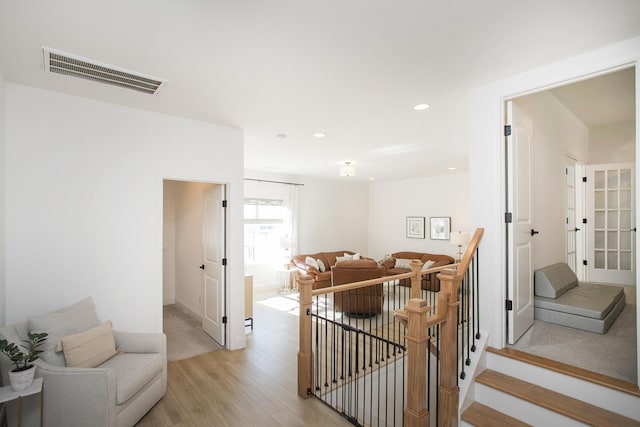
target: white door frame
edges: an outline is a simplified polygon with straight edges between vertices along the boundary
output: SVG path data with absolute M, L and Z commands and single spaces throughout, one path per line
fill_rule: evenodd
M 230 182 L 222 182 L 206 181 L 202 180 L 185 178 L 163 177 L 161 182 L 164 187 L 164 181 L 173 181 L 189 183 L 195 183 L 217 185 L 224 187 L 225 200 L 228 198 Z M 223 299 L 223 304 L 224 316 L 229 316 L 229 268 L 224 267 L 222 272 L 224 284 Z M 224 224 L 223 229 L 224 235 L 223 246 L 222 250 L 226 257 L 229 252 L 229 231 L 230 223 L 226 208 L 224 214 Z M 224 347 L 227 348 L 229 345 L 229 328 L 227 323 L 224 331 L 225 337 Z M 163 305 L 163 301 L 161 296 L 160 300 L 160 319 L 162 319 Z M 161 207 L 164 213 L 164 199 L 165 195 L 163 191 Z M 163 280 L 160 280 L 161 295 L 164 293 Z M 161 263 L 161 278 L 163 274 L 164 263 Z M 163 243 L 161 238 L 161 246 L 160 250 L 164 252 Z M 204 316 L 201 309 L 200 315 Z M 162 228 L 165 225 L 161 224 Z M 205 305 L 203 303 L 201 308 Z
M 522 82 L 526 79 L 521 76 L 510 81 L 506 79 L 484 91 L 496 96 L 495 101 L 499 101 L 499 112 L 494 123 L 496 135 L 498 129 L 502 129 L 506 112 L 506 102 L 527 95 L 547 90 L 628 68 L 635 67 L 636 83 L 636 106 L 640 101 L 640 56 L 627 56 L 626 60 L 618 61 L 612 60 L 606 56 L 615 54 L 608 50 L 606 54 L 594 54 L 589 65 L 584 58 L 580 61 L 573 60 L 568 64 L 557 65 L 544 71 L 535 70 L 530 73 L 527 80 L 531 80 L 541 82 L 538 86 L 529 86 Z M 501 332 L 499 341 L 503 347 L 507 344 L 508 339 L 506 327 L 507 321 L 507 312 L 504 308 L 504 303 L 507 297 L 506 283 L 508 266 L 505 262 L 501 268 L 503 284 L 501 288 L 501 298 L 491 304 L 492 308 L 499 310 L 500 316 L 492 321 L 499 321 L 499 324 L 493 323 Z M 636 108 L 636 139 L 635 161 L 638 165 L 640 161 L 640 108 Z M 637 342 L 638 349 L 637 366 L 640 371 L 640 316 L 636 316 Z M 504 143 L 502 138 L 495 140 L 501 153 L 501 167 L 504 171 L 506 159 L 503 147 Z M 506 232 L 505 227 L 501 227 L 500 236 L 502 254 L 506 254 Z M 503 205 L 501 211 L 502 216 L 506 210 L 506 189 L 502 178 L 501 195 Z M 636 173 L 635 181 L 636 189 L 640 188 L 640 173 Z M 640 251 L 636 250 L 635 259 L 635 265 L 640 265 Z M 640 292 L 636 292 L 636 311 L 640 303 Z M 636 286 L 640 285 L 640 274 L 636 270 Z M 638 248 L 638 233 L 636 233 L 635 247 Z M 640 197 L 636 197 L 636 212 L 638 212 L 638 201 Z M 556 77 L 549 77 L 551 72 Z M 640 376 L 637 383 L 640 385 Z

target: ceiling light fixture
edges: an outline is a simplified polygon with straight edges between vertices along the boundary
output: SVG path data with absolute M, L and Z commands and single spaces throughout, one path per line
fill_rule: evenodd
M 326 134 L 322 132 L 316 132 L 318 133 L 314 133 L 313 136 L 317 138 L 322 138 L 326 137 Z
M 448 170 L 452 170 L 450 171 L 456 170 L 456 167 L 448 167 Z
M 421 111 L 426 110 L 430 108 L 430 104 L 422 103 L 420 104 L 418 104 L 413 107 L 415 109 L 413 110 Z
M 348 177 L 356 175 L 355 166 L 352 165 L 350 161 L 346 161 L 344 165 L 340 166 L 339 173 L 340 176 L 344 176 Z

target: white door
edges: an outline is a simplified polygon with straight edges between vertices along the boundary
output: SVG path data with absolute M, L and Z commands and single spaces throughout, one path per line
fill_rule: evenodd
M 507 105 L 507 125 L 511 125 L 511 134 L 506 136 L 507 154 L 507 208 L 511 215 L 511 222 L 507 222 L 507 248 L 509 260 L 507 294 L 507 299 L 510 303 L 511 308 L 507 312 L 508 343 L 514 344 L 534 322 L 534 296 L 532 262 L 532 241 L 535 231 L 533 225 L 532 210 L 533 206 L 532 199 L 531 181 L 532 135 L 533 127 L 532 122 L 511 100 Z
M 566 177 L 566 185 L 565 189 L 566 205 L 566 261 L 573 272 L 577 274 L 578 265 L 577 252 L 577 232 L 579 229 L 576 224 L 576 192 L 576 175 L 575 160 L 568 158 L 565 165 Z
M 588 224 L 584 223 L 583 219 L 586 218 L 586 181 L 582 178 L 586 178 L 586 168 L 584 164 L 580 162 L 576 162 L 574 166 L 576 179 L 575 192 L 575 204 L 576 226 L 577 230 L 575 235 L 576 241 L 576 253 L 577 265 L 575 273 L 580 281 L 584 281 L 587 273 L 587 267 L 583 262 L 586 258 L 586 238 L 588 231 Z
M 221 345 L 225 346 L 225 278 L 226 274 L 223 262 L 225 255 L 225 209 L 222 204 L 225 197 L 225 187 L 220 184 L 206 191 L 204 201 L 203 235 L 204 257 L 204 301 L 202 327 L 205 332 Z
M 587 165 L 587 198 L 588 204 L 587 215 L 587 223 L 589 227 L 587 261 L 587 281 L 603 282 L 627 285 L 635 285 L 634 245 L 635 237 L 634 186 L 634 163 L 619 163 L 617 164 Z

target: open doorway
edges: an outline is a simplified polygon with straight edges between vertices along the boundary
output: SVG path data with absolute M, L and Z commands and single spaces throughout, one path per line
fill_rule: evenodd
M 224 204 L 226 186 L 221 184 L 165 180 L 163 186 L 163 326 L 167 339 L 168 361 L 178 360 L 219 349 L 225 345 L 225 276 L 225 223 L 226 219 Z
M 637 384 L 635 225 L 634 165 L 619 167 L 621 163 L 634 161 L 636 148 L 635 121 L 635 68 L 628 68 L 586 80 L 516 98 L 509 101 L 522 112 L 523 136 L 529 135 L 530 150 L 514 163 L 529 174 L 525 179 L 512 179 L 508 184 L 508 206 L 526 211 L 527 215 L 514 213 L 514 221 L 527 217 L 527 241 L 508 240 L 507 246 L 514 249 L 510 251 L 507 299 L 513 302 L 507 325 L 509 343 L 518 349 Z M 617 277 L 623 269 L 633 279 L 624 286 L 627 305 L 606 334 L 602 335 L 538 321 L 533 318 L 533 271 L 556 262 L 567 262 L 581 280 L 621 283 Z M 583 179 L 591 169 L 604 171 L 605 176 L 611 175 L 619 188 L 623 175 L 631 174 L 627 187 L 616 189 L 618 195 L 628 194 L 623 211 L 610 214 L 608 208 L 600 208 L 600 219 L 593 203 L 598 191 L 591 189 Z M 507 224 L 507 238 L 512 240 L 516 233 L 514 227 Z M 530 193 L 518 192 L 524 181 Z M 597 169 L 593 165 L 607 165 Z M 512 132 L 518 132 L 514 124 Z

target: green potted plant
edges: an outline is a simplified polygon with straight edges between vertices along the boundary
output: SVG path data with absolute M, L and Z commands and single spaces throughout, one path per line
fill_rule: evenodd
M 5 339 L 0 339 L 0 352 L 7 356 L 16 367 L 9 372 L 11 387 L 14 391 L 20 391 L 26 389 L 32 384 L 35 373 L 35 367 L 32 362 L 38 359 L 42 351 L 40 347 L 47 338 L 48 333 L 28 333 L 28 340 L 23 340 L 28 346 L 10 343 Z

